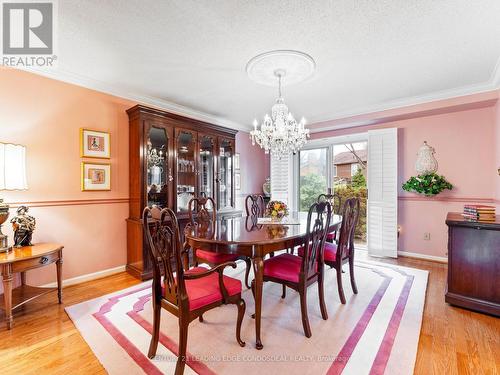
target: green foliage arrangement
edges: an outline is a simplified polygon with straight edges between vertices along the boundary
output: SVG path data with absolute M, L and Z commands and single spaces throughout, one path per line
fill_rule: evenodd
M 411 177 L 407 182 L 402 185 L 403 190 L 410 192 L 414 192 L 428 196 L 434 196 L 438 194 L 447 189 L 452 191 L 453 187 L 452 184 L 447 181 L 444 176 L 434 173 L 430 173 L 432 174 L 420 175 Z

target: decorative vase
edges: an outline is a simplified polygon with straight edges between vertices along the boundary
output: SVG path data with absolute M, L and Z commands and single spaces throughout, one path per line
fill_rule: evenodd
M 418 175 L 426 175 L 434 173 L 438 170 L 438 163 L 434 156 L 435 152 L 434 148 L 428 145 L 425 140 L 424 143 L 420 148 L 417 154 L 417 158 L 415 166 L 416 171 Z

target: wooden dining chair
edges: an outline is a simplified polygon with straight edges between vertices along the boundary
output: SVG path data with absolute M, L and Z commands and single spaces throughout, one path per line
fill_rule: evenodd
M 309 286 L 317 282 L 321 314 L 323 319 L 327 320 L 328 316 L 324 298 L 324 287 L 323 274 L 324 270 L 323 255 L 323 250 L 325 243 L 327 231 L 330 223 L 332 210 L 330 202 L 316 202 L 310 207 L 307 218 L 307 225 L 305 242 L 302 248 L 302 257 L 287 253 L 284 253 L 268 259 L 264 261 L 264 265 L 263 278 L 265 283 L 269 281 L 281 284 L 283 288 L 282 298 L 286 297 L 286 286 L 296 291 L 300 294 L 300 301 L 303 327 L 305 336 L 310 337 L 312 335 L 308 318 L 307 301 L 307 290 Z M 252 281 L 252 290 L 254 293 L 255 287 L 255 281 Z
M 155 207 L 151 209 L 146 207 L 143 212 L 143 226 L 149 246 L 148 250 L 153 266 L 152 300 L 153 310 L 153 331 L 148 353 L 148 358 L 154 358 L 157 351 L 159 336 L 161 309 L 163 308 L 179 318 L 179 348 L 175 374 L 179 375 L 183 374 L 186 361 L 188 330 L 189 323 L 198 317 L 202 321 L 202 314 L 224 304 L 237 304 L 238 311 L 236 329 L 236 339 L 239 345 L 243 347 L 246 343 L 241 340 L 241 326 L 245 311 L 245 302 L 241 297 L 242 286 L 239 280 L 223 275 L 224 268 L 229 267 L 236 268 L 236 263 L 232 262 L 222 263 L 211 269 L 198 267 L 184 271 L 182 260 L 182 246 L 180 240 L 179 226 L 174 212 L 168 208 L 161 210 Z
M 333 193 L 335 194 L 320 194 L 317 199 L 318 202 L 325 201 L 329 201 L 332 206 L 332 212 L 335 214 L 339 214 L 342 208 L 342 199 L 339 194 Z M 336 241 L 337 237 L 338 230 L 328 233 L 327 236 L 326 241 L 332 243 Z
M 342 212 L 342 222 L 339 231 L 339 239 L 338 243 L 334 243 L 326 242 L 324 250 L 324 258 L 325 264 L 336 270 L 337 276 L 338 291 L 342 305 L 346 303 L 346 300 L 342 284 L 342 267 L 345 263 L 349 263 L 349 269 L 351 286 L 354 293 L 357 295 L 358 291 L 354 275 L 354 240 L 355 232 L 359 217 L 360 211 L 360 202 L 358 198 L 350 198 L 345 201 Z
M 258 217 L 263 217 L 265 212 L 265 204 L 264 199 L 262 195 L 251 194 L 246 197 L 245 202 L 246 215 L 251 217 L 260 218 Z
M 251 194 L 246 197 L 245 202 L 245 206 L 247 217 L 250 218 L 253 223 L 253 229 L 258 228 L 258 218 L 264 217 L 265 213 L 266 207 L 264 199 L 262 195 Z M 274 251 L 268 255 L 272 258 L 274 255 Z M 246 222 L 248 223 L 248 218 Z
M 190 225 L 198 226 L 206 230 L 215 230 L 216 216 L 216 202 L 210 197 L 205 197 L 201 196 L 197 198 L 193 198 L 189 201 L 188 208 Z M 235 254 L 229 254 L 219 253 L 201 249 L 193 249 L 193 257 L 194 263 L 197 267 L 200 259 L 211 266 L 215 266 L 227 262 L 234 262 L 237 260 L 244 260 L 246 264 L 245 279 L 245 284 L 247 288 L 251 288 L 248 280 L 251 267 L 251 260 L 247 257 Z

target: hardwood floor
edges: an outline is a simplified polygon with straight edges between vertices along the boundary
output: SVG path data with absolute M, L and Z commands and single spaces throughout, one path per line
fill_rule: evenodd
M 396 260 L 383 260 L 388 263 L 423 269 L 430 271 L 424 315 L 415 370 L 415 374 L 500 374 L 500 319 L 449 306 L 444 301 L 444 295 L 446 279 L 446 265 L 427 261 L 400 258 Z M 50 294 L 28 304 L 14 314 L 14 328 L 9 332 L 6 327 L 0 314 L 0 374 L 38 374 L 106 374 L 104 370 L 64 311 L 64 305 L 57 305 L 57 294 Z M 64 304 L 70 305 L 116 291 L 137 284 L 137 280 L 125 273 L 77 285 L 64 288 Z

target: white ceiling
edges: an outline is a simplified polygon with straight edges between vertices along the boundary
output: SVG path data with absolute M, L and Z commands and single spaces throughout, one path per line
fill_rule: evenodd
M 430 100 L 492 89 L 498 84 L 498 73 L 495 69 L 500 56 L 500 0 L 377 0 L 294 1 L 190 0 L 160 1 L 156 0 L 59 0 L 58 34 L 59 46 L 58 59 L 59 69 L 50 74 L 58 78 L 174 110 L 239 128 L 251 126 L 252 120 L 270 110 L 276 96 L 276 89 L 255 84 L 246 75 L 245 66 L 249 59 L 260 53 L 277 49 L 290 49 L 304 51 L 315 59 L 317 66 L 314 76 L 306 82 L 284 88 L 285 100 L 296 117 L 306 116 L 309 123 Z

